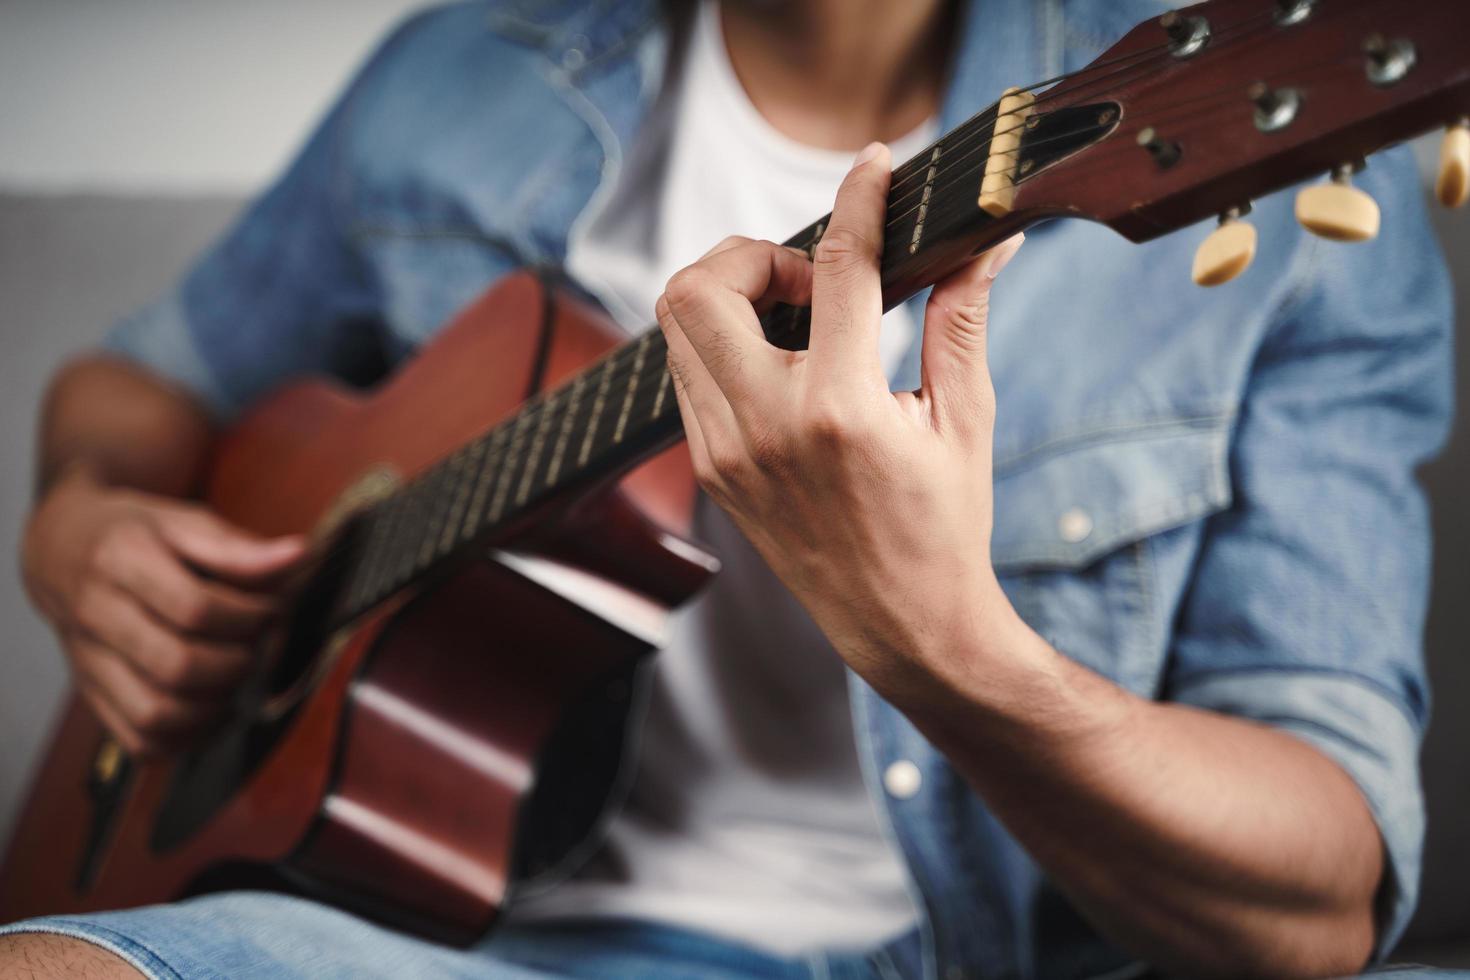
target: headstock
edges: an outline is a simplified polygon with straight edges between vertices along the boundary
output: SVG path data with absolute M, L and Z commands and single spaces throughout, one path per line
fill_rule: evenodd
M 986 187 L 1002 186 L 1005 216 L 1029 223 L 1043 216 L 1062 215 L 1097 219 L 1134 241 L 1147 240 L 1215 215 L 1223 225 L 1199 253 L 1195 279 L 1208 286 L 1227 281 L 1246 267 L 1254 252 L 1254 231 L 1241 220 L 1255 198 L 1322 173 L 1333 180 L 1301 192 L 1297 216 L 1311 231 L 1341 240 L 1361 240 L 1377 234 L 1377 204 L 1351 184 L 1351 177 L 1377 149 L 1447 126 L 1437 195 L 1448 205 L 1462 205 L 1470 193 L 1470 56 L 1463 45 L 1470 36 L 1470 2 L 1461 0 L 1209 0 L 1141 24 L 1085 69 L 1061 80 L 995 120 L 992 146 L 1001 133 L 1020 133 L 1019 145 L 989 159 Z

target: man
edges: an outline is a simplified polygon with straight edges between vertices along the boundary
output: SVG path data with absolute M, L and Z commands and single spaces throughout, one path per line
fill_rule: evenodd
M 250 664 L 247 639 L 272 610 L 265 583 L 300 557 L 298 540 L 258 541 L 187 504 L 217 422 L 291 374 L 318 369 L 358 378 L 376 353 L 398 359 L 496 277 L 523 261 L 560 261 L 630 326 L 654 313 L 669 342 L 680 407 L 706 501 L 700 528 L 728 560 L 725 575 L 685 617 L 661 663 L 629 802 L 573 877 L 524 894 L 506 927 L 469 952 L 433 947 L 298 899 L 240 893 L 115 914 L 17 923 L 0 940 L 0 975 L 157 976 L 943 976 L 1344 975 L 1388 951 L 1413 908 L 1422 822 L 1414 758 L 1426 702 L 1417 646 L 1425 587 L 1426 520 L 1412 470 L 1441 440 L 1448 411 L 1447 288 L 1401 154 L 1381 158 L 1364 178 L 1387 214 L 1385 238 L 1352 251 L 1304 237 L 1281 199 L 1260 202 L 1258 266 L 1235 285 L 1206 295 L 1185 283 L 1187 235 L 1137 248 L 1080 222 L 1036 229 L 989 311 L 991 285 L 1020 243 L 1002 245 L 880 325 L 876 257 L 892 160 L 881 139 L 911 152 L 1014 85 L 1081 67 L 1108 40 L 1162 8 L 1151 2 L 728 2 L 661 14 L 645 4 L 457 4 L 416 18 L 389 39 L 279 183 L 170 296 L 57 378 L 46 409 L 41 497 L 27 533 L 27 581 L 63 638 L 81 690 L 130 749 L 163 752 L 206 723 Z M 762 298 L 813 304 L 811 352 L 791 358 L 764 345 L 752 309 Z M 813 261 L 765 242 L 720 235 L 780 236 L 818 215 L 840 180 L 832 222 Z

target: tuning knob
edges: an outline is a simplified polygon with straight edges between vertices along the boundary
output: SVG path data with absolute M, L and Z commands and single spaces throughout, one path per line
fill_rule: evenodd
M 1229 282 L 1246 270 L 1255 258 L 1257 244 L 1257 233 L 1254 227 L 1240 218 L 1249 211 L 1248 207 L 1232 209 L 1221 216 L 1219 227 L 1208 236 L 1196 252 L 1192 273 L 1193 281 L 1200 286 L 1211 287 Z
M 1351 184 L 1352 165 L 1344 165 L 1333 172 L 1331 183 L 1304 188 L 1296 198 L 1295 211 L 1298 221 L 1308 230 L 1321 237 L 1336 241 L 1351 242 L 1365 241 L 1376 237 L 1380 226 L 1380 210 L 1371 196 Z
M 1448 128 L 1442 141 L 1439 172 L 1436 184 L 1436 194 L 1441 203 L 1447 207 L 1460 207 L 1470 199 L 1470 119 L 1462 119 Z

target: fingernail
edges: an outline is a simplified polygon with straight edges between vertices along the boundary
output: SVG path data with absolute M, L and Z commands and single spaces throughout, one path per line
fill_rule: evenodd
M 273 539 L 263 543 L 264 550 L 273 555 L 285 555 L 303 550 L 306 544 L 306 539 L 299 535 L 293 535 Z
M 1018 233 L 998 246 L 993 250 L 987 273 L 988 278 L 995 279 L 1004 268 L 1014 257 L 1018 252 L 1025 239 L 1024 233 Z
M 869 144 L 860 151 L 853 162 L 854 169 L 874 160 L 885 148 L 883 143 L 879 142 L 874 142 Z

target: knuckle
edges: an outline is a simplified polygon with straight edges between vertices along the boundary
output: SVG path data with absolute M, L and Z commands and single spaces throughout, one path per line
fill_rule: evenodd
M 666 284 L 664 295 L 669 306 L 676 314 L 679 309 L 686 309 L 703 301 L 712 281 L 708 272 L 695 266 L 691 266 L 683 269 L 673 275 Z
M 804 416 L 804 430 L 812 441 L 822 447 L 834 447 L 844 445 L 851 441 L 856 430 L 852 410 L 832 399 L 819 399 L 809 404 Z
M 108 606 L 106 590 L 100 583 L 94 580 L 88 580 L 83 583 L 76 595 L 72 610 L 72 615 L 77 623 L 89 631 L 98 632 L 108 617 L 107 612 Z
M 89 563 L 94 570 L 106 571 L 116 568 L 119 560 L 130 550 L 130 541 L 134 526 L 129 524 L 117 524 L 105 529 L 94 541 L 89 556 Z
M 757 470 L 770 474 L 780 474 L 787 471 L 792 457 L 786 440 L 781 433 L 769 428 L 755 428 L 749 435 L 749 455 L 751 463 Z
M 955 342 L 969 349 L 983 349 L 988 325 L 989 302 L 988 295 L 983 294 L 966 302 L 953 305 L 947 310 L 951 336 Z
M 851 228 L 829 228 L 815 248 L 813 254 L 814 266 L 831 270 L 840 270 L 871 261 L 877 254 L 876 247 L 864 236 Z
M 161 684 L 170 689 L 179 689 L 189 682 L 194 672 L 195 656 L 187 644 L 176 638 L 166 638 L 158 641 L 153 652 L 154 672 L 155 679 Z
M 717 490 L 717 481 L 711 468 L 707 466 L 695 467 L 695 476 L 696 482 L 700 489 L 713 496 Z
M 95 572 L 113 576 L 120 575 L 138 555 L 144 553 L 151 546 L 153 535 L 149 527 L 137 520 L 127 520 L 111 525 L 100 534 L 90 554 L 90 565 Z
M 693 469 L 696 482 L 702 490 L 714 497 L 718 497 L 721 486 L 721 479 L 712 462 L 707 454 L 703 454 L 693 462 Z
M 172 604 L 171 617 L 181 628 L 192 632 L 204 629 L 208 621 L 210 606 L 208 598 L 202 590 L 197 588 L 181 589 L 170 600 Z
M 731 248 L 743 246 L 751 242 L 747 236 L 737 235 L 729 235 L 722 239 L 714 250 L 716 252 L 723 251 Z
M 742 478 L 746 463 L 745 454 L 733 446 L 723 445 L 709 446 L 710 466 L 719 481 L 727 484 Z

